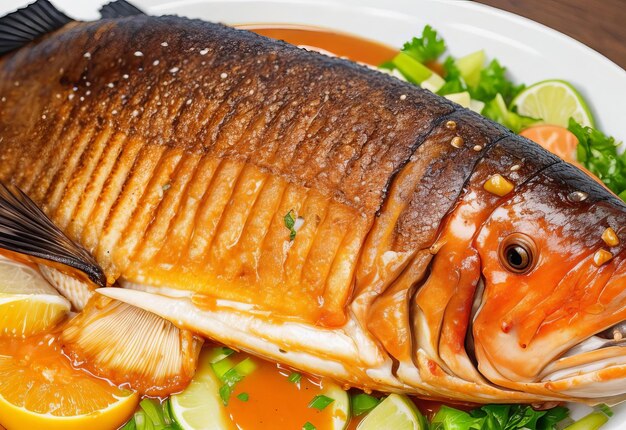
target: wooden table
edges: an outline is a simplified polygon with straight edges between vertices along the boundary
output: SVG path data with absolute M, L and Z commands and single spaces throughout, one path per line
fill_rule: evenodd
M 626 0 L 476 0 L 476 1 L 526 17 L 555 29 L 572 37 L 601 53 L 626 70 Z

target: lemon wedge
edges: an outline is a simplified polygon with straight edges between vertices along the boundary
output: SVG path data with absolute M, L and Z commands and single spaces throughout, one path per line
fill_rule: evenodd
M 49 329 L 63 319 L 70 309 L 70 303 L 57 292 L 41 275 L 36 269 L 30 266 L 4 257 L 0 257 L 0 336 L 19 337 L 27 337 Z

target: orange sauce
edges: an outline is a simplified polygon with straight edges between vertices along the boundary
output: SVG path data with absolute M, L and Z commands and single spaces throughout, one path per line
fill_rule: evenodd
M 321 411 L 307 406 L 316 395 L 322 394 L 323 381 L 313 377 L 302 374 L 299 383 L 290 382 L 288 378 L 292 371 L 285 367 L 266 361 L 254 358 L 257 368 L 240 382 L 236 384 L 227 408 L 233 421 L 240 430 L 255 430 L 300 429 L 308 421 L 320 430 L 331 430 L 333 407 L 329 405 Z M 248 400 L 244 401 L 236 397 L 243 393 L 248 394 Z M 237 361 L 245 358 L 246 354 L 237 354 L 241 356 Z
M 287 42 L 296 45 L 311 49 L 320 49 L 341 57 L 345 57 L 354 61 L 360 62 L 375 66 L 391 59 L 397 54 L 398 50 L 378 42 L 347 34 L 330 30 L 312 27 L 277 24 L 273 25 L 265 24 L 248 24 L 237 27 L 250 30 L 262 35 Z

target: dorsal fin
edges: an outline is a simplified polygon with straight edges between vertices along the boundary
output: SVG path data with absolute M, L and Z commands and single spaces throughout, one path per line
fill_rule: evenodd
M 62 27 L 73 20 L 58 10 L 47 0 L 37 0 L 36 2 L 0 18 L 0 55 L 19 48 L 36 39 L 41 36 L 54 31 Z
M 98 286 L 106 286 L 106 278 L 103 271 L 92 256 L 83 248 L 68 238 L 39 208 L 30 198 L 14 185 L 4 183 L 0 181 L 0 248 L 18 254 L 34 257 L 37 262 L 58 264 L 75 269 L 83 274 Z
M 145 13 L 130 3 L 125 0 L 115 0 L 101 7 L 100 12 L 102 18 L 120 18 L 139 15 L 145 15 Z

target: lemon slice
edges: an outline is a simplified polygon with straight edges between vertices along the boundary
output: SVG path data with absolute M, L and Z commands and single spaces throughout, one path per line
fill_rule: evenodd
M 211 363 L 212 358 L 210 350 L 206 349 L 200 354 L 198 369 L 192 381 L 184 391 L 170 397 L 170 411 L 174 419 L 182 430 L 235 430 L 235 427 L 219 395 L 221 383 L 212 368 Z
M 425 419 L 416 408 L 412 401 L 405 396 L 395 394 L 391 394 L 371 411 L 357 427 L 357 430 L 427 430 L 427 424 Z
M 25 337 L 44 331 L 57 324 L 67 313 L 70 309 L 70 303 L 64 298 L 51 286 L 45 280 L 36 269 L 22 263 L 0 257 L 0 336 Z
M 322 384 L 322 394 L 334 400 L 330 406 L 332 409 L 332 430 L 342 430 L 347 428 L 350 420 L 351 415 L 350 400 L 347 392 L 341 388 L 338 384 L 327 380 L 324 380 Z
M 594 126 L 593 118 L 587 105 L 583 98 L 575 88 L 570 84 L 561 80 L 547 80 L 535 84 L 527 88 L 518 95 L 512 102 L 512 106 L 516 108 L 518 113 L 522 115 L 540 119 L 543 123 L 565 127 L 568 126 L 569 118 L 572 117 L 579 123 L 584 126 Z
M 0 424 L 8 430 L 27 429 L 68 430 L 108 430 L 118 428 L 132 415 L 138 402 L 138 394 L 122 390 L 71 366 L 70 362 L 62 353 L 54 337 L 47 335 L 42 338 L 38 336 L 26 340 L 4 339 L 0 341 L 0 420 Z

